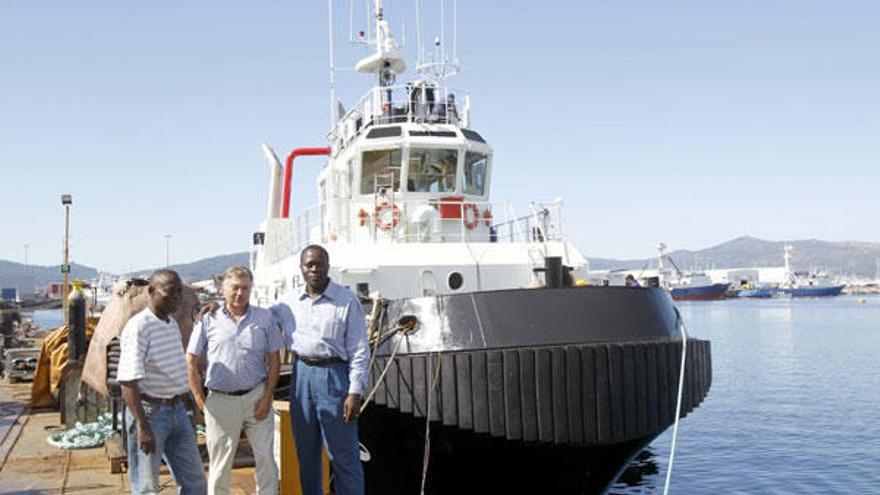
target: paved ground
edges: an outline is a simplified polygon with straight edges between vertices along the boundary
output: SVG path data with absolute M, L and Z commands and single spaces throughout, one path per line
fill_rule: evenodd
M 103 448 L 67 451 L 54 448 L 46 442 L 47 436 L 59 427 L 59 414 L 55 411 L 29 411 L 26 405 L 30 397 L 30 383 L 12 385 L 0 384 L 0 495 L 15 494 L 27 495 L 60 494 L 116 494 L 129 492 L 127 474 L 111 474 L 109 463 Z M 233 471 L 232 494 L 254 494 L 253 468 L 240 468 Z M 159 479 L 167 486 L 162 492 L 176 493 L 176 486 L 168 473 L 164 471 Z

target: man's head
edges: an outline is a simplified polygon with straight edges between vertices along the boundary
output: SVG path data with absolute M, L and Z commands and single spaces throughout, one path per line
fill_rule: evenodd
M 163 318 L 175 312 L 178 308 L 181 300 L 182 288 L 182 283 L 177 273 L 173 270 L 161 269 L 153 272 L 149 279 L 148 293 L 150 301 L 150 307 L 158 317 Z
M 316 244 L 308 246 L 301 251 L 301 271 L 309 292 L 319 294 L 323 292 L 329 281 L 329 255 L 325 248 L 319 245 Z
M 232 266 L 225 271 L 222 278 L 222 292 L 227 309 L 234 313 L 241 314 L 247 309 L 253 282 L 253 276 L 250 270 L 243 266 Z

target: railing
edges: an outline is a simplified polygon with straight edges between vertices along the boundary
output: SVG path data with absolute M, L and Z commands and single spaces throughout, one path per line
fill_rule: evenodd
M 375 202 L 342 200 L 330 201 L 306 208 L 293 219 L 268 218 L 264 249 L 267 262 L 274 263 L 296 254 L 308 244 L 317 243 L 324 244 L 336 242 L 357 243 L 538 243 L 542 244 L 563 239 L 561 203 L 531 203 L 532 214 L 517 216 L 511 204 L 452 200 L 435 200 L 385 201 L 380 197 Z
M 401 85 L 372 88 L 358 100 L 354 107 L 342 116 L 330 133 L 331 137 L 340 141 L 343 145 L 372 126 L 399 123 L 455 124 L 465 128 L 469 126 L 470 101 L 468 95 L 464 92 L 441 86 L 420 85 Z

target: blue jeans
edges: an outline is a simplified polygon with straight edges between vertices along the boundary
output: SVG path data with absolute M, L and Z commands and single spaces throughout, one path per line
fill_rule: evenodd
M 343 404 L 348 394 L 349 384 L 347 363 L 337 363 L 324 366 L 309 366 L 297 360 L 290 404 L 292 427 L 299 463 L 303 495 L 323 495 L 321 454 L 322 444 L 326 444 L 334 475 L 334 494 L 339 495 L 362 495 L 364 491 L 364 477 L 361 462 L 356 420 L 345 424 L 343 420 Z
M 155 494 L 159 489 L 159 477 L 160 461 L 164 458 L 179 488 L 179 493 L 183 495 L 205 495 L 207 488 L 203 463 L 197 447 L 194 431 L 181 401 L 171 404 L 142 401 L 144 412 L 155 438 L 155 451 L 151 454 L 146 454 L 140 449 L 136 421 L 130 411 L 126 409 L 126 424 L 128 436 L 128 470 L 132 494 Z

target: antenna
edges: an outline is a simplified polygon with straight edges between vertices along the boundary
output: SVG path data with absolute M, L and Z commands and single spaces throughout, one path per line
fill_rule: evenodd
M 421 0 L 415 0 L 416 8 L 416 18 L 417 40 L 417 48 L 418 52 L 417 67 L 423 64 L 423 48 L 421 34 Z
M 453 62 L 456 63 L 458 62 L 457 51 L 457 0 L 453 0 Z
M 329 53 L 329 82 L 330 90 L 329 113 L 329 118 L 331 130 L 334 126 L 336 121 L 334 117 L 334 106 L 336 103 L 336 89 L 335 78 L 334 55 L 334 50 L 333 11 L 332 4 L 333 0 L 328 0 L 328 19 Z
M 352 43 L 354 42 L 353 36 L 354 30 L 353 26 L 354 16 L 354 3 L 353 5 L 354 0 L 349 0 L 349 30 L 348 28 L 349 36 L 349 42 Z
M 445 32 L 445 25 L 444 0 L 440 0 L 440 29 L 439 46 L 441 47 L 440 56 L 440 61 L 445 63 L 445 45 L 444 40 Z

